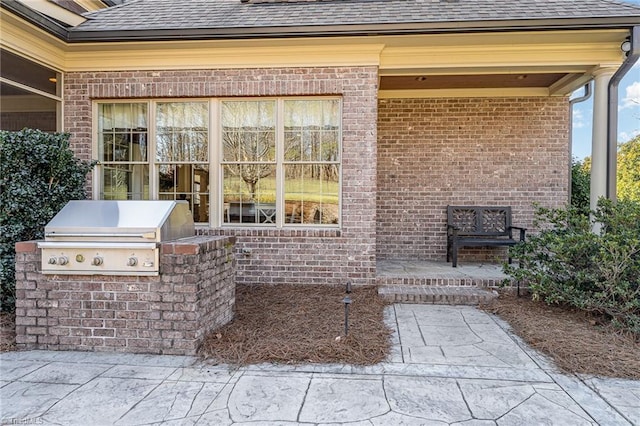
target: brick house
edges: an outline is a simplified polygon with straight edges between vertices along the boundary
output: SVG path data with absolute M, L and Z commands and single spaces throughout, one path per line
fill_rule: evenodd
M 413 0 L 209 0 L 51 1 L 27 2 L 1 0 L 2 129 L 13 130 L 24 126 L 70 132 L 73 149 L 80 158 L 100 160 L 87 188 L 94 199 L 188 199 L 200 234 L 236 236 L 238 256 L 238 283 L 375 283 L 377 259 L 445 260 L 447 204 L 511 205 L 516 223 L 531 228 L 534 202 L 553 207 L 567 203 L 570 156 L 570 93 L 594 80 L 594 199 L 605 194 L 608 82 L 626 60 L 621 47 L 640 23 L 640 7 L 612 0 L 439 1 Z M 494 259 L 495 249 L 461 252 L 462 260 Z

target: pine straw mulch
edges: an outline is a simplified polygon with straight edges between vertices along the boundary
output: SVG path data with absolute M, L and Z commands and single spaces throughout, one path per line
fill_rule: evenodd
M 633 379 L 640 380 L 640 338 L 629 333 L 623 333 L 616 329 L 604 318 L 575 309 L 561 306 L 551 306 L 531 300 L 529 296 L 518 297 L 509 293 L 501 293 L 499 298 L 495 300 L 489 305 L 482 308 L 499 316 L 510 324 L 514 331 L 533 348 L 549 356 L 561 370 L 570 373 L 579 373 L 591 375 Z
M 241 365 L 266 362 L 289 363 L 344 363 L 368 365 L 385 360 L 390 349 L 390 330 L 384 325 L 383 312 L 386 303 L 378 296 L 375 287 L 354 287 L 351 295 L 349 336 L 344 337 L 344 288 L 324 286 L 238 286 L 236 292 L 236 316 L 231 323 L 206 337 L 200 351 L 201 356 L 217 362 Z M 621 333 L 596 316 L 559 306 L 548 306 L 524 296 L 519 298 L 509 293 L 503 293 L 492 304 L 482 308 L 498 315 L 510 324 L 514 331 L 533 348 L 550 356 L 558 367 L 569 373 L 578 373 L 640 380 L 640 342 L 637 337 Z M 0 312 L 0 352 L 15 350 L 15 324 L 13 315 Z
M 261 286 L 237 285 L 236 290 L 236 307 L 234 321 L 206 337 L 199 351 L 201 356 L 219 363 L 242 365 L 267 362 L 292 364 L 303 363 L 343 363 L 370 365 L 383 361 L 389 355 L 391 330 L 383 323 L 384 307 L 388 304 L 378 295 L 376 287 L 354 287 L 350 296 L 348 336 L 344 336 L 344 306 L 345 288 L 325 285 L 291 285 Z

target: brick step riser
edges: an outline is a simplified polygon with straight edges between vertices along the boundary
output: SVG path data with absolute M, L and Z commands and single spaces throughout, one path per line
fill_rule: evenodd
M 430 304 L 447 305 L 478 305 L 488 303 L 494 298 L 492 297 L 478 297 L 470 296 L 448 295 L 428 295 L 398 294 L 387 294 L 382 297 L 392 303 Z
M 376 282 L 377 286 L 407 286 L 448 287 L 475 287 L 480 288 L 495 287 L 499 287 L 503 285 L 503 279 L 462 278 L 397 278 L 377 277 Z
M 475 305 L 487 303 L 498 296 L 497 292 L 476 287 L 430 286 L 395 286 L 382 286 L 378 288 L 378 293 L 386 300 L 393 303 L 439 304 L 446 305 Z

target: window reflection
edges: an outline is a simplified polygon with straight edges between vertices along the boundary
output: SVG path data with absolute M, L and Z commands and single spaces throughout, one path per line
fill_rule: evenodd
M 340 171 L 339 145 L 340 135 L 340 104 L 337 100 L 288 100 L 284 102 L 285 117 L 284 122 L 284 149 L 285 153 L 284 174 L 284 194 L 286 222 L 305 224 L 339 224 L 339 193 Z
M 275 101 L 226 101 L 222 103 L 223 178 L 224 195 L 223 223 L 253 223 L 276 224 L 276 163 Z
M 149 189 L 147 103 L 107 103 L 98 105 L 98 157 L 101 162 L 102 186 L 101 197 L 105 199 L 125 200 L 130 199 L 138 200 L 150 198 Z
M 223 222 L 228 223 L 263 223 L 276 224 L 276 168 L 274 164 L 233 164 L 223 166 L 224 198 Z
M 163 162 L 200 161 L 204 162 L 208 161 L 208 102 L 182 102 L 180 103 L 159 103 L 157 107 L 156 120 L 157 131 L 156 154 L 157 161 Z
M 189 203 L 195 222 L 209 222 L 210 188 L 208 142 L 209 137 L 208 108 L 208 102 L 172 102 L 168 103 L 158 103 L 156 107 L 156 160 L 158 164 L 159 199 L 185 200 Z
M 285 215 L 288 223 L 316 224 L 339 224 L 339 170 L 336 164 L 309 164 L 303 165 L 287 164 L 285 168 Z
M 117 165 L 109 164 L 102 167 L 102 180 L 101 199 L 110 200 L 144 200 L 149 199 L 149 166 L 140 164 L 134 165 Z
M 291 100 L 293 101 L 285 101 L 285 161 L 336 161 L 338 157 L 339 125 L 339 104 L 337 100 L 325 101 Z

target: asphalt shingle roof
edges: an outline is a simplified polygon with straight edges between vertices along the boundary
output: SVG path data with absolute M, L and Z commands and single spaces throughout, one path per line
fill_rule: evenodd
M 263 0 L 244 2 L 237 0 L 131 0 L 124 4 L 86 15 L 89 20 L 70 31 L 79 33 L 117 31 L 205 30 L 285 28 L 342 26 L 373 25 L 450 24 L 458 26 L 473 22 L 527 21 L 569 19 L 637 18 L 640 25 L 640 7 L 635 5 L 615 0 L 465 0 L 458 1 L 432 0 L 366 0 L 268 1 Z

